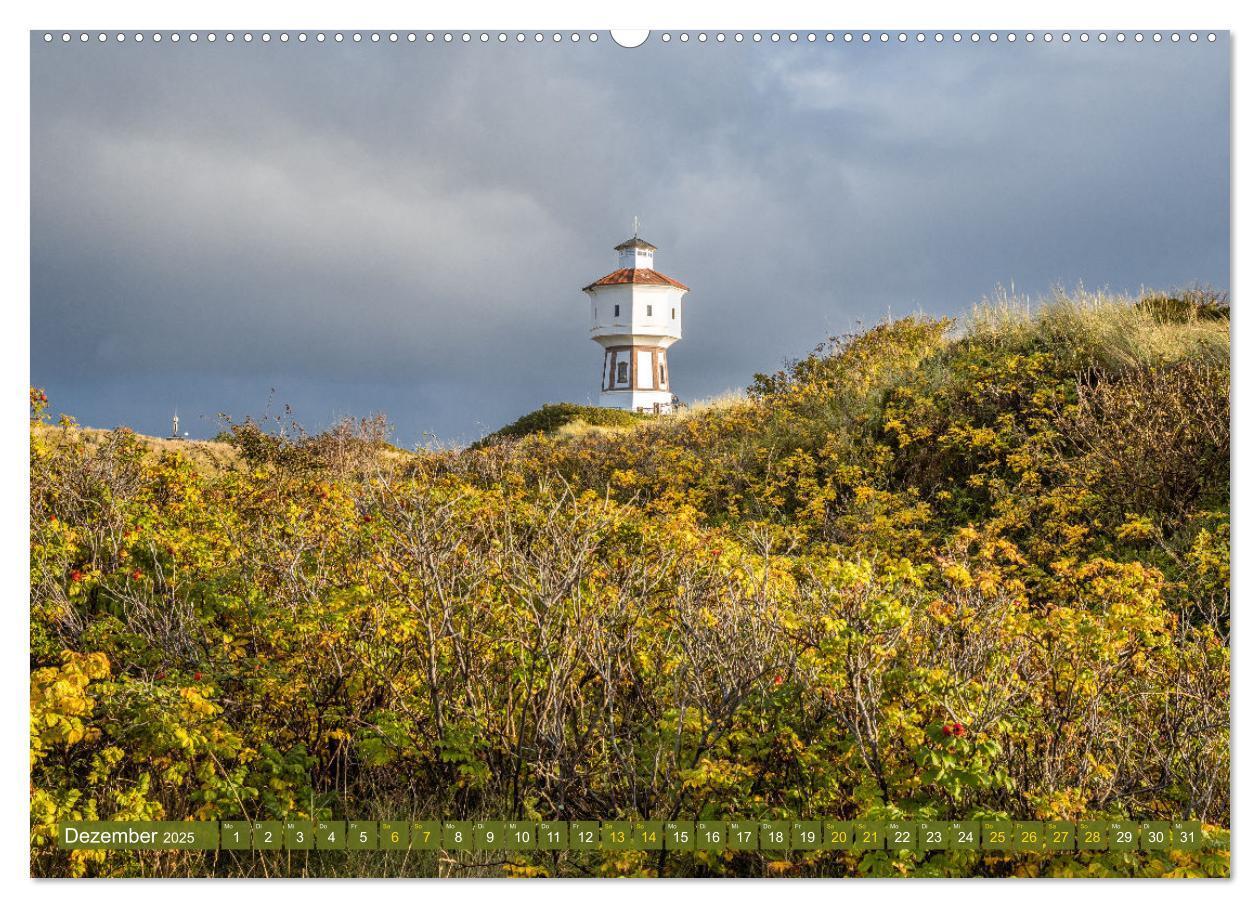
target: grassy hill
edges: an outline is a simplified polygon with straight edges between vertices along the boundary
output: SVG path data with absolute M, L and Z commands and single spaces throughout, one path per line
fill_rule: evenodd
M 1209 847 L 1198 854 L 752 853 L 490 854 L 440 866 L 447 875 L 1219 875 L 1228 873 L 1229 779 L 1229 313 L 1220 299 L 1194 293 L 1129 299 L 1097 295 L 1053 298 L 1034 310 L 1008 304 L 980 307 L 963 321 L 908 318 L 828 342 L 778 373 L 754 376 L 745 397 L 608 431 L 555 431 L 586 413 L 546 407 L 470 449 L 387 457 L 381 432 L 367 423 L 297 440 L 237 426 L 232 458 L 214 470 L 116 433 L 97 445 L 32 426 L 31 521 L 33 873 L 437 874 L 433 854 L 228 858 L 59 852 L 49 844 L 59 820 L 70 816 L 626 819 L 642 818 L 1199 819 L 1209 827 Z
M 537 433 L 549 434 L 567 430 L 568 434 L 580 434 L 585 428 L 625 428 L 637 425 L 649 417 L 645 415 L 622 410 L 566 403 L 551 403 L 529 413 L 510 424 L 490 434 L 473 445 L 474 449 L 525 437 Z

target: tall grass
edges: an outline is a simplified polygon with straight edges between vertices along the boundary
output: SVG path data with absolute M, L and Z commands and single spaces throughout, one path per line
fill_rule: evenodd
M 1002 292 L 977 304 L 964 324 L 963 341 L 1009 352 L 1047 351 L 1067 365 L 1080 371 L 1124 372 L 1134 368 L 1166 365 L 1192 359 L 1210 366 L 1229 366 L 1229 320 L 1221 315 L 1227 309 L 1220 296 L 1204 291 L 1191 291 L 1172 298 L 1151 293 L 1136 297 L 1079 289 L 1070 293 L 1061 289 L 1035 305 L 1025 298 Z

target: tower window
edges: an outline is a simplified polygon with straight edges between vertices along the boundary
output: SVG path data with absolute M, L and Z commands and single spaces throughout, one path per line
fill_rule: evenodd
M 648 317 L 652 316 L 652 305 L 648 304 L 646 307 L 646 313 Z
M 617 363 L 617 384 L 626 384 L 629 380 L 629 364 L 625 362 Z
M 614 317 L 620 317 L 620 305 L 614 305 Z
M 671 319 L 676 320 L 677 318 L 676 308 L 672 308 L 671 311 Z
M 665 366 L 662 362 L 659 367 L 660 375 L 660 383 L 663 388 L 666 384 L 666 377 Z

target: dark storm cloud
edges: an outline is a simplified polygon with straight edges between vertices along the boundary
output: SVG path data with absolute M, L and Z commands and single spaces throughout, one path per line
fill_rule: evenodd
M 674 382 L 685 398 L 717 394 L 855 324 L 915 311 L 956 315 L 1000 284 L 1034 296 L 1060 284 L 1132 290 L 1200 283 L 1228 287 L 1228 51 L 1224 44 L 914 46 L 656 45 L 629 51 L 610 45 L 483 46 L 258 44 L 47 45 L 35 38 L 32 57 L 32 381 L 48 387 L 55 406 L 90 424 L 160 432 L 175 406 L 196 435 L 214 432 L 213 413 L 260 413 L 271 393 L 316 427 L 341 414 L 388 411 L 406 445 L 429 433 L 466 440 L 548 400 L 588 401 L 596 392 L 599 352 L 586 335 L 587 303 L 579 288 L 614 267 L 612 249 L 639 214 L 661 270 L 691 285 L 684 336 L 671 355 Z

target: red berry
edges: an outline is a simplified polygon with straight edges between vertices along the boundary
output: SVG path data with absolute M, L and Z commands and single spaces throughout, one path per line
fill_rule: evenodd
M 942 726 L 941 731 L 942 735 L 949 736 L 953 733 L 953 727 L 952 723 L 947 722 Z
M 960 723 L 954 725 L 953 731 L 954 737 L 961 737 L 966 734 L 966 730 L 964 726 Z
M 202 678 L 202 673 L 198 671 L 199 672 L 194 672 L 193 677 L 193 681 L 200 681 Z
M 165 678 L 165 672 L 160 671 L 155 674 L 155 680 L 161 680 Z
M 775 678 L 773 683 L 777 686 L 782 685 L 784 679 L 781 674 L 776 674 Z
M 143 577 L 142 573 L 138 568 L 131 573 L 131 579 L 134 581 L 140 581 Z
M 71 572 L 70 577 L 73 582 L 78 582 L 82 580 L 83 576 L 82 572 L 76 569 Z

